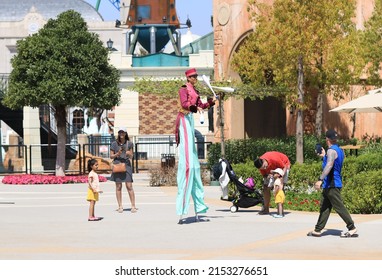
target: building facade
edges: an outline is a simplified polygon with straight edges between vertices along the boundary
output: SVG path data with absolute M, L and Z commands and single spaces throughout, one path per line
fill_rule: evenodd
M 283 104 L 271 98 L 254 101 L 230 99 L 225 104 L 225 121 L 224 134 L 226 139 L 236 139 L 291 135 L 295 134 L 296 115 L 288 109 L 283 108 Z M 232 69 L 230 63 L 233 55 L 244 40 L 256 27 L 255 23 L 251 21 L 248 11 L 248 0 L 213 0 L 214 38 L 214 74 L 216 80 L 239 77 Z M 382 136 L 382 114 L 372 113 L 357 113 L 354 123 L 353 116 L 348 114 L 329 112 L 329 110 L 357 97 L 364 95 L 371 87 L 356 86 L 352 88 L 349 95 L 339 103 L 327 98 L 324 102 L 324 116 L 323 131 L 327 128 L 336 128 L 342 137 L 349 138 L 353 135 L 359 139 L 369 135 Z M 375 4 L 375 0 L 357 0 L 355 21 L 358 28 L 362 28 L 365 22 L 371 15 Z M 305 113 L 305 133 L 314 133 L 314 109 Z M 264 0 L 263 3 L 272 4 L 273 0 Z M 215 137 L 219 137 L 220 132 L 216 131 Z
M 164 100 L 148 93 L 139 94 L 128 89 L 136 79 L 142 77 L 151 77 L 155 79 L 184 78 L 184 72 L 191 67 L 197 68 L 200 74 L 211 76 L 213 69 L 213 52 L 212 33 L 204 39 L 192 34 L 190 29 L 183 39 L 184 43 L 191 46 L 192 40 L 200 38 L 199 42 L 211 41 L 210 47 L 206 48 L 200 43 L 196 53 L 184 50 L 182 55 L 164 54 L 162 49 L 146 56 L 138 51 L 131 52 L 131 45 L 134 39 L 132 29 L 128 24 L 130 1 L 121 1 L 121 7 L 120 11 L 121 17 L 118 25 L 114 22 L 104 21 L 101 15 L 90 5 L 82 0 L 26 0 L 19 3 L 9 0 L 1 0 L 0 5 L 0 77 L 6 81 L 12 69 L 10 61 L 17 52 L 16 45 L 17 41 L 37 32 L 50 19 L 69 9 L 79 12 L 87 23 L 89 31 L 97 33 L 106 46 L 108 41 L 113 43 L 109 55 L 110 63 L 121 71 L 120 87 L 121 93 L 121 104 L 103 116 L 101 122 L 107 119 L 107 123 L 110 129 L 109 133 L 115 133 L 121 127 L 127 127 L 130 137 L 146 135 L 173 135 L 177 110 L 176 99 L 170 100 Z M 86 119 L 87 108 L 70 108 L 68 122 L 90 134 L 98 133 L 99 127 L 90 126 Z M 20 116 L 23 127 L 22 136 L 26 132 L 28 123 L 38 123 L 38 113 L 29 116 L 36 120 L 25 122 L 24 118 L 30 118 L 22 112 Z M 205 137 L 209 135 L 208 121 L 201 125 L 197 120 L 197 130 Z M 15 123 L 2 124 L 2 135 L 7 135 L 7 127 L 13 128 Z M 182 63 L 164 63 L 160 61 L 165 57 L 174 60 Z M 162 40 L 169 52 L 173 52 L 174 48 L 169 47 Z M 157 34 L 156 41 L 162 39 Z M 159 30 L 161 26 L 157 25 L 155 29 Z M 39 133 L 37 129 L 32 133 Z

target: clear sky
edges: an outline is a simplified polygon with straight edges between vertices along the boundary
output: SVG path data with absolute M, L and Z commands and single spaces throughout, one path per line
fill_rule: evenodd
M 176 7 L 177 13 L 180 23 L 186 23 L 188 17 L 191 21 L 192 26 L 191 29 L 191 33 L 202 36 L 213 31 L 211 26 L 212 6 L 212 0 L 176 0 Z M 105 21 L 114 21 L 120 17 L 119 12 L 109 0 L 101 0 L 99 8 L 99 13 L 101 14 Z M 96 6 L 97 0 L 84 0 L 94 7 Z M 186 30 L 182 30 L 182 34 L 186 32 Z

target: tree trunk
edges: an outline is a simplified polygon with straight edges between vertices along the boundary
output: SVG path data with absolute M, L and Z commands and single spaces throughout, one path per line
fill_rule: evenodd
M 299 163 L 303 163 L 304 159 L 303 144 L 303 111 L 302 109 L 299 105 L 297 110 L 296 131 L 296 162 Z M 304 83 L 303 68 L 303 59 L 301 55 L 300 55 L 298 59 L 298 102 L 303 105 L 304 100 L 304 96 L 303 87 Z
M 351 138 L 355 138 L 356 126 L 356 113 L 352 113 L 351 117 L 352 129 Z
M 104 111 L 104 109 L 97 108 L 93 108 L 93 117 L 96 118 L 97 128 L 98 126 L 98 132 L 100 128 L 102 123 L 101 121 L 101 117 Z
M 57 124 L 57 149 L 56 166 L 55 175 L 58 176 L 65 176 L 65 156 L 66 146 L 65 148 L 66 142 L 66 107 L 62 105 L 55 107 L 56 113 L 55 111 L 55 116 Z
M 317 139 L 321 139 L 320 138 L 322 134 L 323 118 L 323 90 L 321 86 L 319 88 L 319 93 L 317 97 L 317 104 L 316 119 L 315 128 L 315 132 Z

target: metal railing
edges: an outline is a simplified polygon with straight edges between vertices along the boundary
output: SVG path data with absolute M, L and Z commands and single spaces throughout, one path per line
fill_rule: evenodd
M 89 148 L 84 152 L 86 152 L 93 155 L 104 158 L 110 158 L 110 146 L 113 141 L 115 141 L 115 139 L 114 135 L 106 136 L 99 136 L 89 135 L 88 138 L 88 144 L 85 145 Z
M 146 152 L 142 152 L 140 151 L 145 150 L 140 148 L 140 146 L 151 145 L 156 145 L 154 146 L 162 145 L 169 146 L 174 145 L 174 142 L 170 141 L 166 142 L 144 142 L 136 143 L 135 146 L 134 158 L 135 164 L 135 171 L 133 168 L 134 173 L 139 173 L 139 160 L 146 160 L 149 158 Z M 205 142 L 207 141 L 200 142 L 196 141 L 195 143 L 197 148 L 198 156 L 199 159 L 206 159 L 207 157 L 207 153 L 209 145 L 213 143 L 211 142 Z M 154 159 L 158 159 L 160 158 L 162 162 L 164 160 L 165 162 L 169 160 L 172 161 L 172 158 L 177 159 L 178 157 L 178 153 L 177 149 L 173 149 L 177 152 L 171 153 L 163 153 L 158 157 L 152 158 Z
M 28 161 L 27 154 L 27 146 L 22 144 L 17 145 L 0 145 L 0 174 L 11 173 L 15 174 L 18 173 L 27 173 L 27 159 Z M 16 164 L 16 162 L 23 162 L 23 165 L 19 164 Z
M 9 74 L 0 73 L 0 98 L 1 100 L 4 96 L 5 92 L 7 89 L 8 88 Z
M 24 145 L 20 143 L 19 145 L 0 145 L 0 174 L 7 174 L 24 173 L 26 174 L 55 173 L 56 167 L 57 144 Z M 73 155 L 66 150 L 65 157 L 65 173 L 78 174 L 87 174 L 87 159 L 94 157 L 104 159 L 106 168 L 102 168 L 98 170 L 107 173 L 111 172 L 110 145 L 114 138 L 113 136 L 98 136 L 91 138 L 89 135 L 89 144 L 76 145 L 77 154 Z M 175 148 L 168 153 L 167 150 L 160 146 L 168 147 L 175 144 L 172 140 L 165 142 L 145 142 L 135 143 L 134 160 L 132 160 L 132 168 L 134 173 L 139 173 L 139 160 L 164 160 L 166 165 L 169 161 L 172 165 L 178 158 L 177 149 Z M 195 142 L 198 150 L 198 155 L 199 159 L 206 159 L 207 155 L 208 147 L 213 142 Z M 150 145 L 150 150 L 165 151 L 159 155 L 153 154 L 149 156 L 142 147 L 148 148 Z M 36 162 L 36 158 L 41 158 L 41 166 L 37 166 L 40 162 Z M 72 144 L 66 144 L 66 148 L 74 145 Z M 41 154 L 36 156 L 36 152 Z
M 41 105 L 39 108 L 40 119 L 43 130 L 44 129 L 49 132 L 49 131 L 53 132 L 53 133 L 56 139 L 57 137 L 57 124 L 55 118 L 55 108 L 49 105 Z M 83 130 L 76 127 L 66 121 L 66 143 L 69 144 L 73 144 L 71 148 L 76 147 L 77 143 L 77 135 L 79 134 L 83 134 L 84 132 Z
M 142 144 L 141 148 L 140 148 L 139 152 L 142 156 L 138 155 L 139 157 L 154 158 L 160 159 L 161 154 L 176 154 L 177 152 L 176 148 L 175 135 L 147 135 L 141 136 L 134 137 L 134 144 Z
M 56 169 L 57 144 L 42 144 L 38 145 L 29 145 L 29 165 L 26 169 L 30 174 L 41 173 L 55 173 Z M 70 164 L 74 158 L 65 156 L 65 173 L 83 174 L 81 169 L 81 165 L 79 163 L 79 169 L 71 168 Z M 34 150 L 39 150 L 37 151 L 41 153 L 41 157 L 42 171 L 40 167 L 36 170 L 33 170 L 33 166 L 32 159 L 33 161 Z M 80 149 L 80 145 L 75 145 L 78 151 Z M 66 144 L 65 147 L 73 146 L 73 144 Z M 65 153 L 66 155 L 69 153 Z

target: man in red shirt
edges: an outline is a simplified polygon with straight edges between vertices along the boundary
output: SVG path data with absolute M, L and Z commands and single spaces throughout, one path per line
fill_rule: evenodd
M 272 184 L 269 184 L 272 177 L 271 171 L 277 168 L 281 168 L 283 170 L 284 174 L 283 180 L 285 185 L 287 182 L 288 176 L 291 164 L 288 157 L 284 154 L 280 152 L 275 151 L 271 151 L 265 153 L 258 158 L 254 160 L 254 164 L 256 168 L 258 168 L 263 177 L 263 191 L 264 201 L 262 210 L 258 213 L 261 215 L 269 214 L 270 201 L 271 191 Z

